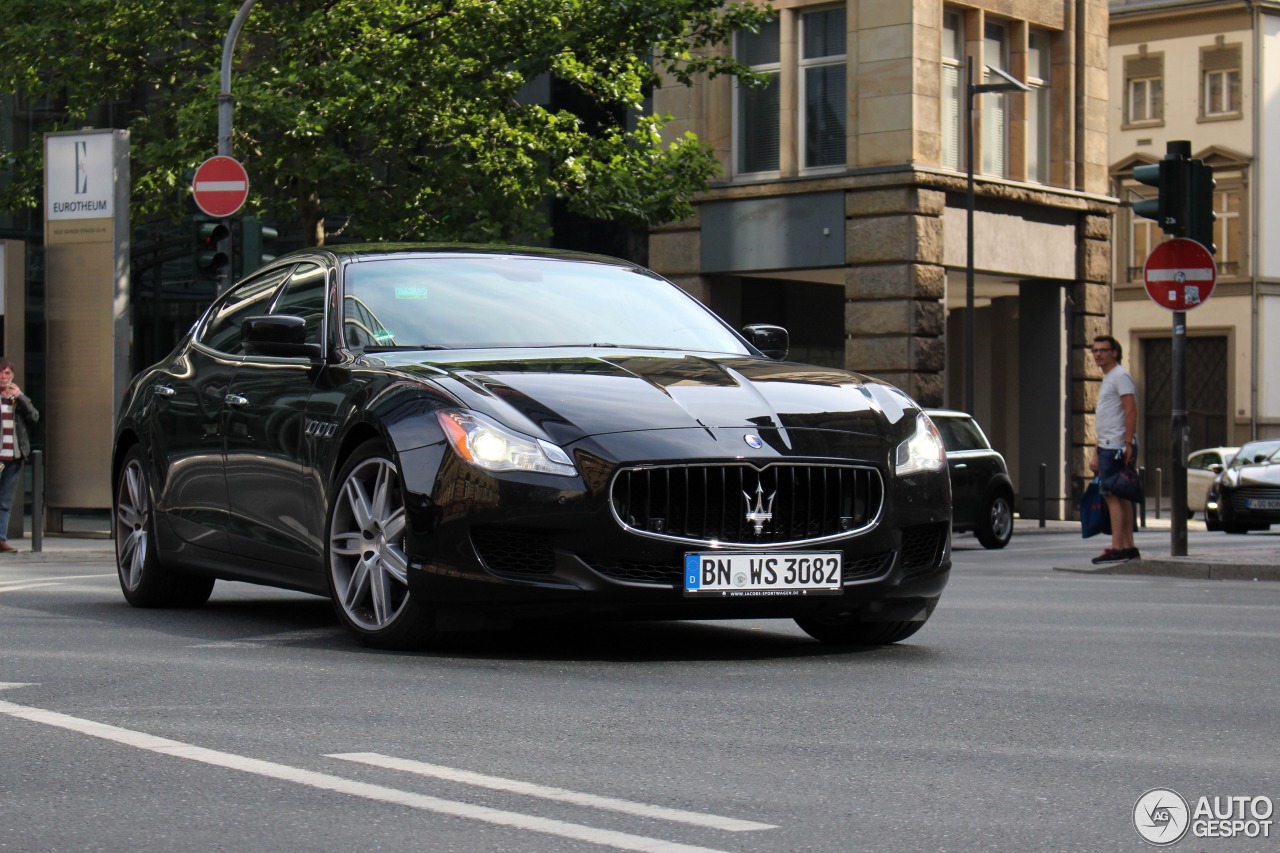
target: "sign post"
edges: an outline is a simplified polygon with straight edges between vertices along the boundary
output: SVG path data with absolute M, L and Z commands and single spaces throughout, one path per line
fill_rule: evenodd
M 242 207 L 248 195 L 248 177 L 243 165 L 232 157 L 219 154 L 204 161 L 197 169 L 193 178 L 193 197 L 197 207 L 207 215 L 221 219 L 231 216 Z M 228 259 L 225 267 L 217 271 L 216 292 L 220 294 L 226 291 L 231 283 L 232 270 L 230 224 L 226 222 L 227 227 L 225 231 L 226 236 L 219 242 L 218 250 Z
M 1186 312 L 1203 304 L 1212 293 L 1216 282 L 1216 265 L 1210 252 L 1196 240 L 1177 238 L 1159 245 L 1151 252 L 1144 266 L 1143 277 L 1147 293 L 1157 304 L 1173 312 L 1172 344 L 1173 366 L 1172 396 L 1173 460 L 1173 490 L 1171 516 L 1171 556 L 1187 556 L 1186 510 L 1187 505 L 1186 460 L 1188 449 L 1188 430 L 1185 397 L 1185 382 Z

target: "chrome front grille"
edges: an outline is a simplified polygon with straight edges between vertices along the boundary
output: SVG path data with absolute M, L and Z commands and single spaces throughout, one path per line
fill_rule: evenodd
M 884 484 L 877 469 L 862 466 L 776 463 L 760 469 L 746 463 L 715 464 L 620 469 L 611 486 L 611 508 L 622 526 L 644 536 L 685 542 L 750 547 L 819 542 L 844 537 L 870 529 L 879 519 L 884 499 Z

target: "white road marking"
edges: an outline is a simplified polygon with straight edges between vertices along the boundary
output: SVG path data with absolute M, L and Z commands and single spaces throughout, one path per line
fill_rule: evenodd
M 773 825 L 652 805 L 540 785 L 373 753 L 329 754 L 330 757 L 496 790 L 647 817 L 735 832 L 763 830 L 778 828 Z
M 643 853 L 726 853 L 718 850 L 614 831 L 428 796 L 224 752 L 217 751 L 63 714 L 0 701 L 0 713 L 153 752 L 315 788 L 481 822 Z M 20 685 L 0 683 L 0 688 Z
M 0 585 L 0 593 L 25 590 L 43 587 L 60 585 L 55 582 L 35 582 L 33 583 L 27 583 L 19 585 L 10 585 L 6 584 Z
M 0 580 L 0 593 L 60 585 L 63 581 L 98 578 L 116 578 L 116 573 L 98 573 L 90 575 L 66 576 L 57 576 L 37 579 L 29 577 L 20 579 Z

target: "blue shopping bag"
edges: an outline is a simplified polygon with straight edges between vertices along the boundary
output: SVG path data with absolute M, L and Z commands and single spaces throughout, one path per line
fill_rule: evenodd
M 1106 502 L 1101 493 L 1100 479 L 1096 478 L 1086 488 L 1079 505 L 1079 511 L 1082 529 L 1082 538 L 1088 538 L 1100 534 L 1111 534 L 1110 514 Z

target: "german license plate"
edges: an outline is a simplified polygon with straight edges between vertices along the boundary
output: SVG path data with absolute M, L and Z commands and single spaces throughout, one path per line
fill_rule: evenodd
M 1246 499 L 1245 504 L 1246 508 L 1250 509 L 1269 510 L 1276 510 L 1280 509 L 1280 499 Z
M 841 552 L 815 552 L 775 554 L 716 552 L 687 553 L 685 559 L 684 586 L 686 596 L 712 595 L 726 597 L 828 595 L 841 593 L 842 556 Z

